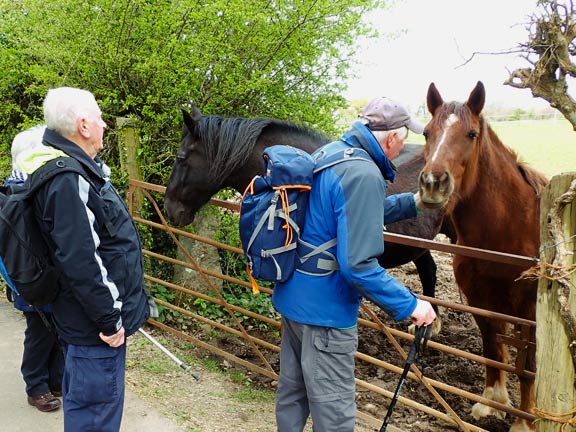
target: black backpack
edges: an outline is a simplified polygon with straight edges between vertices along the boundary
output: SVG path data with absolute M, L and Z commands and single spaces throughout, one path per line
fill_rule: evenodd
M 39 227 L 34 214 L 33 197 L 36 191 L 46 182 L 55 176 L 65 172 L 75 172 L 86 178 L 86 174 L 80 163 L 71 157 L 59 157 L 48 162 L 31 174 L 23 185 L 15 185 L 4 187 L 0 192 L 0 273 L 6 281 L 10 289 L 22 297 L 30 305 L 40 307 L 50 303 L 55 299 L 59 289 L 60 272 L 53 264 L 49 247 Z

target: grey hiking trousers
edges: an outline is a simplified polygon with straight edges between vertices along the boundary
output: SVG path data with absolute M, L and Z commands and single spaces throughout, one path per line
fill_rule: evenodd
M 280 357 L 280 377 L 276 397 L 276 416 L 278 432 L 303 432 L 308 416 L 312 417 L 314 432 L 354 432 L 356 410 L 354 373 L 355 367 L 354 357 L 358 344 L 357 327 L 343 330 L 339 329 L 299 324 L 282 317 L 283 330 Z

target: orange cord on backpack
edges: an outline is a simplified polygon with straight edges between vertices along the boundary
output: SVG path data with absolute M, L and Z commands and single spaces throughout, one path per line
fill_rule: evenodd
M 288 247 L 291 243 L 293 239 L 293 229 L 289 222 L 290 210 L 290 205 L 288 197 L 288 192 L 284 187 L 278 191 L 280 192 L 279 196 L 280 202 L 281 200 L 282 209 L 286 217 L 285 224 L 281 227 L 286 230 L 286 234 L 285 247 Z
M 260 288 L 257 282 L 253 276 L 252 277 L 251 271 L 248 265 L 247 265 L 246 269 L 251 282 L 252 290 L 253 294 L 259 294 L 260 292 Z

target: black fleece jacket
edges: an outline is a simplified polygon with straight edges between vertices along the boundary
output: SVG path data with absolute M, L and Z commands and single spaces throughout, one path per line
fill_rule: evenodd
M 52 306 L 58 333 L 66 343 L 77 345 L 94 345 L 103 344 L 98 333 L 113 334 L 123 326 L 127 336 L 135 332 L 149 316 L 148 299 L 145 288 L 140 240 L 135 226 L 124 203 L 110 182 L 99 158 L 92 159 L 78 146 L 52 130 L 46 129 L 43 143 L 60 150 L 80 162 L 86 173 L 87 179 L 73 172 L 66 172 L 56 176 L 42 187 L 35 196 L 35 209 L 40 225 L 52 247 L 54 264 L 62 271 L 60 291 Z

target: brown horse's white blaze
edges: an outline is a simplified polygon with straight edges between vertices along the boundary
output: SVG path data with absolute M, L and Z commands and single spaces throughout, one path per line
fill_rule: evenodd
M 518 162 L 515 153 L 503 145 L 481 114 L 485 101 L 485 88 L 479 81 L 465 103 L 450 102 L 445 104 L 433 82 L 428 89 L 427 104 L 432 117 L 425 129 L 426 144 L 425 153 L 426 163 L 419 177 L 419 191 L 423 203 L 430 208 L 443 207 L 450 216 L 457 233 L 458 244 L 526 256 L 537 256 L 539 252 L 539 193 L 548 181 L 543 175 Z M 453 262 L 454 274 L 459 287 L 470 305 L 481 308 L 535 321 L 537 282 L 518 278 L 525 268 L 455 255 Z M 498 320 L 474 316 L 482 336 L 484 356 L 506 364 L 509 359 L 508 347 L 500 342 L 497 336 L 507 334 L 507 323 Z M 510 404 L 506 384 L 506 372 L 487 365 L 483 397 L 506 405 Z M 520 410 L 530 413 L 534 406 L 534 382 L 532 378 L 520 375 Z M 471 409 L 475 419 L 492 414 L 503 418 L 505 413 L 478 403 Z M 509 432 L 533 431 L 535 427 L 525 420 L 517 417 Z M 535 350 L 531 350 L 528 355 L 526 370 L 535 371 Z M 535 330 L 532 326 L 530 338 L 535 342 Z
M 445 160 L 441 158 L 446 142 L 450 135 L 451 129 L 459 120 L 456 114 L 450 114 L 444 122 L 442 135 L 439 138 L 437 145 L 429 159 L 428 164 L 430 171 L 426 172 L 422 171 L 420 179 L 421 188 L 426 192 L 421 196 L 429 208 L 439 208 L 444 206 L 454 190 L 454 179 L 450 173 L 444 168 L 444 164 L 437 162 Z

